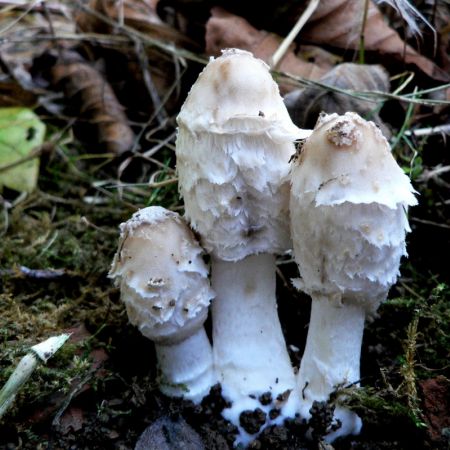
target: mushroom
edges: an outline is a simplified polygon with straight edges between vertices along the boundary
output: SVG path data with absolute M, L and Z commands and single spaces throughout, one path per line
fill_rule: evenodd
M 210 302 L 214 295 L 209 283 L 207 268 L 202 258 L 202 250 L 189 228 L 177 214 L 160 207 L 155 206 L 142 209 L 134 214 L 131 219 L 120 225 L 119 248 L 114 258 L 109 275 L 120 288 L 121 297 L 125 304 L 130 322 L 138 327 L 142 334 L 154 342 L 161 376 L 160 388 L 163 393 L 172 397 L 183 397 L 198 403 L 208 392 L 210 388 L 216 381 L 213 368 L 213 360 L 211 346 L 203 326 Z
M 278 317 L 275 290 L 275 256 L 290 248 L 288 203 L 289 199 L 289 159 L 295 151 L 294 140 L 308 135 L 293 124 L 266 64 L 245 51 L 228 49 L 217 59 L 212 58 L 192 87 L 177 119 L 179 127 L 176 145 L 177 166 L 180 193 L 184 198 L 186 217 L 201 237 L 201 243 L 212 256 L 212 284 L 216 297 L 212 307 L 214 359 L 224 397 L 233 404 L 223 412 L 224 417 L 239 427 L 240 435 L 236 443 L 246 443 L 256 434 L 254 429 L 246 431 L 241 414 L 259 408 L 265 415 L 273 406 L 280 407 L 282 414 L 275 420 L 261 420 L 260 431 L 270 423 L 278 423 L 295 413 L 295 407 L 284 397 L 277 403 L 276 397 L 294 388 L 295 380 Z M 259 402 L 258 397 L 269 392 L 273 400 L 264 406 Z
M 405 236 L 410 230 L 406 214 L 408 206 L 417 204 L 410 181 L 393 158 L 388 143 L 374 123 L 365 121 L 355 113 L 349 112 L 342 116 L 335 114 L 321 115 L 311 136 L 306 140 L 300 155 L 293 163 L 290 208 L 294 252 L 301 276 L 296 285 L 312 297 L 312 308 L 306 346 L 298 375 L 298 388 L 301 394 L 301 415 L 307 419 L 311 416 L 310 409 L 314 401 L 328 401 L 331 393 L 340 388 L 358 384 L 360 377 L 360 354 L 365 318 L 373 314 L 387 295 L 390 288 L 397 280 L 401 256 L 406 255 Z M 329 433 L 326 438 L 329 442 L 340 436 L 360 433 L 361 421 L 357 415 L 339 404 L 339 395 L 333 419 L 340 428 Z

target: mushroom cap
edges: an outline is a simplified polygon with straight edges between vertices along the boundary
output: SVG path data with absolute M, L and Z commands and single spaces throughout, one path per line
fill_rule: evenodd
M 288 135 L 292 140 L 304 138 L 309 135 L 308 131 L 300 129 L 294 125 L 280 95 L 278 86 L 274 81 L 266 63 L 256 58 L 249 52 L 237 49 L 227 49 L 222 51 L 222 55 L 216 59 L 211 57 L 209 62 L 192 87 L 177 119 L 178 124 L 185 127 L 194 133 L 201 132 L 211 132 L 220 134 L 239 133 L 269 134 L 274 140 L 280 139 L 284 141 Z
M 294 165 L 300 168 L 292 179 L 292 189 L 295 195 L 300 196 L 309 192 L 314 192 L 316 205 L 336 205 L 347 201 L 353 203 L 370 203 L 375 202 L 393 208 L 399 203 L 414 205 L 418 203 L 409 179 L 393 158 L 389 144 L 375 123 L 364 120 L 355 112 L 348 112 L 344 115 L 332 114 L 323 114 L 319 118 L 313 132 L 304 144 L 300 158 Z
M 126 306 L 130 322 L 137 326 L 145 336 L 157 342 L 174 343 L 183 340 L 198 330 L 206 318 L 209 304 L 214 295 L 209 285 L 208 270 L 201 256 L 203 252 L 189 228 L 177 214 L 160 207 L 155 206 L 142 209 L 134 214 L 131 219 L 120 225 L 119 248 L 114 258 L 109 275 L 121 289 L 121 297 Z
M 343 116 L 333 115 L 324 116 L 319 120 L 313 133 L 304 144 L 301 155 L 293 164 L 290 209 L 295 256 L 300 269 L 301 279 L 297 281 L 297 287 L 315 297 L 322 295 L 333 296 L 338 300 L 364 302 L 369 312 L 374 311 L 385 298 L 390 287 L 398 278 L 400 258 L 406 254 L 405 238 L 406 232 L 410 231 L 406 214 L 407 206 L 416 204 L 414 192 L 409 179 L 394 160 L 387 142 L 373 123 L 365 121 L 355 113 L 347 113 Z
M 288 203 L 289 181 L 289 160 L 295 151 L 293 140 L 306 136 L 308 132 L 298 129 L 291 120 L 267 65 L 247 52 L 233 49 L 224 51 L 221 57 L 211 60 L 192 87 L 177 119 L 179 127 L 176 148 L 180 192 L 184 199 L 186 215 L 193 228 L 199 232 L 204 247 L 214 256 L 227 261 L 235 261 L 257 253 L 280 253 L 290 248 Z

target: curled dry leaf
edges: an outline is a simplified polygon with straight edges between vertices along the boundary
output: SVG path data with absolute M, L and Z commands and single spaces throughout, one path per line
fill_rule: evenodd
M 376 110 L 378 106 L 376 102 L 368 101 L 331 91 L 327 91 L 319 87 L 310 87 L 294 91 L 285 96 L 285 103 L 294 123 L 301 128 L 313 128 L 320 113 L 324 112 L 328 114 L 334 113 L 343 114 L 348 111 L 355 111 L 360 115 L 375 122 L 382 128 L 383 134 L 389 136 L 390 132 L 381 120 Z M 379 65 L 362 65 L 350 63 L 339 64 L 320 79 L 321 83 L 343 89 L 357 91 L 374 91 L 389 92 L 390 85 L 389 76 L 385 69 Z
M 274 34 L 255 29 L 251 24 L 241 17 L 232 14 L 219 7 L 214 7 L 211 11 L 211 16 L 206 25 L 206 51 L 208 55 L 220 56 L 222 49 L 229 48 L 238 48 L 252 52 L 254 56 L 268 62 L 280 44 L 282 38 Z M 303 77 L 310 79 L 318 79 L 331 67 L 325 67 L 305 61 L 297 57 L 292 48 L 282 58 L 279 68 L 280 71 Z M 289 90 L 289 86 L 281 86 L 281 90 L 285 92 Z
M 330 45 L 334 47 L 357 50 L 360 45 L 360 36 L 364 12 L 365 2 L 350 0 L 322 0 L 314 13 L 300 34 L 300 39 L 309 41 L 318 44 Z M 393 30 L 385 21 L 383 16 L 375 4 L 370 0 L 369 4 L 367 18 L 364 29 L 364 50 L 377 52 L 386 58 L 390 57 L 408 64 L 413 64 L 430 77 L 439 81 L 450 81 L 450 76 L 441 69 L 433 62 L 420 54 L 402 40 L 398 33 Z
M 83 141 L 98 142 L 103 150 L 119 155 L 130 149 L 134 141 L 135 137 L 123 109 L 110 85 L 96 69 L 84 62 L 76 61 L 68 63 L 59 62 L 52 69 L 52 82 L 63 89 L 68 100 L 76 111 L 73 111 L 83 120 L 78 123 L 79 134 Z

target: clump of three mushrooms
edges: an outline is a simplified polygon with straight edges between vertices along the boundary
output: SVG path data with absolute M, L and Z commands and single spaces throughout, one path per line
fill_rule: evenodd
M 321 118 L 292 171 L 291 213 L 295 252 L 301 275 L 300 287 L 314 298 L 308 339 L 297 382 L 289 359 L 277 314 L 275 291 L 275 255 L 290 249 L 289 214 L 289 161 L 294 151 L 293 142 L 310 134 L 293 126 L 266 65 L 246 52 L 228 49 L 221 57 L 209 63 L 192 88 L 178 118 L 177 165 L 181 193 L 184 199 L 187 219 L 200 236 L 202 244 L 212 256 L 212 287 L 216 296 L 212 307 L 213 329 L 213 356 L 202 327 L 208 304 L 213 295 L 207 283 L 207 272 L 201 260 L 198 244 L 190 243 L 196 250 L 199 285 L 184 282 L 182 306 L 190 298 L 195 298 L 187 321 L 173 295 L 147 281 L 129 294 L 129 282 L 139 270 L 149 278 L 151 261 L 161 252 L 175 258 L 175 270 L 166 275 L 162 266 L 150 278 L 175 283 L 181 241 L 167 241 L 166 231 L 133 245 L 143 257 L 127 270 L 117 269 L 119 251 L 111 273 L 121 280 L 122 293 L 132 322 L 148 330 L 176 329 L 181 336 L 171 341 L 149 330 L 147 336 L 156 340 L 160 367 L 170 382 L 161 386 L 164 393 L 198 400 L 217 377 L 221 384 L 224 397 L 232 403 L 222 414 L 239 427 L 240 433 L 236 443 L 248 443 L 256 431 L 246 429 L 241 414 L 256 410 L 262 418 L 260 429 L 294 415 L 298 411 L 307 419 L 313 400 L 326 400 L 335 388 L 359 380 L 359 358 L 364 318 L 367 310 L 374 310 L 396 278 L 400 256 L 405 253 L 404 240 L 407 224 L 403 207 L 414 202 L 409 181 L 392 158 L 385 140 L 375 128 L 354 114 Z M 341 430 L 329 437 L 359 432 L 360 420 L 355 414 L 338 407 L 335 416 L 341 423 Z M 195 355 L 200 361 L 178 362 L 188 351 L 189 336 L 197 336 Z M 127 243 L 128 225 L 122 225 L 122 243 Z M 201 382 L 187 376 L 188 372 L 200 374 Z M 153 258 L 143 247 L 151 242 Z M 188 391 L 167 387 L 184 384 Z M 205 292 L 201 300 L 194 292 Z M 178 377 L 180 366 L 186 372 Z M 141 324 L 149 320 L 150 328 Z

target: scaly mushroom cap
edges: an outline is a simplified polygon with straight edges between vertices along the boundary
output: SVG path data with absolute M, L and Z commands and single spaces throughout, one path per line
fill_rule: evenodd
M 262 252 L 279 253 L 289 248 L 288 180 L 289 160 L 294 151 L 293 140 L 307 136 L 308 132 L 298 129 L 292 122 L 266 64 L 245 51 L 232 49 L 224 51 L 221 57 L 211 60 L 192 87 L 177 119 L 179 127 L 176 149 L 180 191 L 184 199 L 186 214 L 192 225 L 201 235 L 204 247 L 215 256 L 228 261 L 240 260 L 249 255 Z
M 292 229 L 295 253 L 301 276 L 298 286 L 307 293 L 317 296 L 321 294 L 334 295 L 339 299 L 367 301 L 368 311 L 376 309 L 380 301 L 384 299 L 390 286 L 396 281 L 401 256 L 406 254 L 405 243 L 405 233 L 410 231 L 406 215 L 407 207 L 417 203 L 410 181 L 393 158 L 388 143 L 374 123 L 366 121 L 355 113 L 349 112 L 342 116 L 335 114 L 320 117 L 311 136 L 306 140 L 299 158 L 293 163 L 292 174 L 291 205 Z
M 177 214 L 160 207 L 149 207 L 136 212 L 130 220 L 120 225 L 119 249 L 114 258 L 109 275 L 121 289 L 121 296 L 126 305 L 130 322 L 138 327 L 145 336 L 156 342 L 175 343 L 188 337 L 200 327 L 206 318 L 209 304 L 214 295 L 209 285 L 207 268 L 201 256 L 202 250 L 189 228 Z

